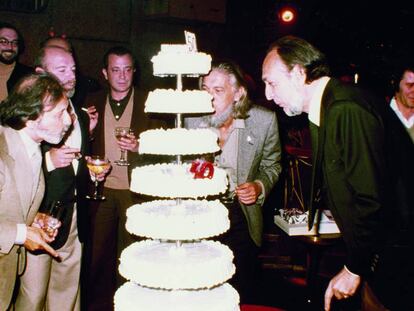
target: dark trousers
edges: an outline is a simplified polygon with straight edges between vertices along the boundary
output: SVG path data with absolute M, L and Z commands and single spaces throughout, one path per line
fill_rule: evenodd
M 92 203 L 90 209 L 90 218 L 89 235 L 88 240 L 85 246 L 85 283 L 84 290 L 86 309 L 87 311 L 97 310 L 102 311 L 113 310 L 113 299 L 115 291 L 125 280 L 119 275 L 118 268 L 118 259 L 123 250 L 137 239 L 125 230 L 126 216 L 126 210 L 138 201 L 133 193 L 128 190 L 119 190 L 104 188 L 105 201 Z
M 226 245 L 233 251 L 234 257 L 234 263 L 236 267 L 236 273 L 228 282 L 239 292 L 241 304 L 254 303 L 256 300 L 257 280 L 259 271 L 259 265 L 257 257 L 259 249 L 258 248 L 250 237 L 246 219 L 244 214 L 238 201 L 224 205 L 229 209 L 230 229 L 215 240 L 217 240 Z

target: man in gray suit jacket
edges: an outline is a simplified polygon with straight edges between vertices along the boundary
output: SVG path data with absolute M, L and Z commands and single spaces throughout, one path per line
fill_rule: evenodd
M 218 238 L 231 248 L 235 256 L 236 274 L 229 282 L 239 291 L 242 303 L 252 302 L 254 298 L 254 280 L 256 273 L 258 247 L 262 244 L 263 222 L 262 207 L 265 198 L 269 193 L 278 179 L 281 171 L 280 159 L 281 153 L 276 117 L 274 113 L 260 106 L 252 105 L 248 98 L 247 91 L 247 85 L 243 74 L 238 66 L 229 62 L 223 62 L 212 65 L 212 69 L 208 75 L 202 78 L 201 87 L 212 95 L 215 111 L 214 115 L 185 119 L 187 128 L 211 128 L 217 132 L 222 153 L 216 155 L 214 161 L 220 167 L 226 169 L 229 180 L 229 189 L 222 201 L 229 210 L 230 230 Z
M 38 227 L 35 217 L 44 193 L 44 178 L 41 169 L 41 161 L 40 142 L 45 141 L 55 144 L 60 141 L 71 123 L 70 117 L 67 111 L 68 102 L 63 89 L 55 79 L 47 75 L 30 75 L 22 80 L 16 87 L 14 91 L 0 106 L 0 251 L 0 310 L 9 310 L 11 303 L 16 280 L 24 271 L 26 259 L 26 253 L 23 247 L 28 250 L 43 250 L 55 257 L 59 256 L 57 252 L 47 244 L 54 239 L 55 234 L 49 236 Z

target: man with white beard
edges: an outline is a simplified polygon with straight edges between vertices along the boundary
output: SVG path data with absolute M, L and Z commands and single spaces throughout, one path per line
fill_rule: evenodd
M 241 303 L 255 303 L 254 291 L 257 286 L 254 282 L 257 274 L 257 253 L 262 242 L 263 224 L 262 206 L 265 198 L 270 192 L 279 177 L 281 170 L 280 159 L 281 153 L 276 114 L 262 107 L 252 104 L 248 98 L 246 81 L 242 72 L 238 66 L 229 62 L 213 63 L 210 73 L 202 78 L 201 87 L 212 95 L 215 114 L 208 116 L 185 119 L 186 127 L 191 128 L 211 128 L 218 134 L 221 153 L 215 155 L 214 163 L 227 171 L 229 182 L 229 189 L 222 201 L 229 211 L 230 229 L 219 237 L 220 241 L 230 247 L 235 257 L 236 273 L 230 281 L 240 295 Z
M 45 253 L 29 254 L 27 268 L 21 280 L 21 284 L 15 307 L 19 310 L 66 310 L 71 311 L 80 309 L 80 277 L 82 246 L 84 236 L 87 206 L 86 194 L 88 182 L 90 178 L 84 155 L 89 154 L 89 117 L 87 113 L 76 107 L 70 101 L 69 108 L 73 122 L 71 130 L 59 145 L 43 144 L 42 149 L 45 159 L 44 171 L 46 178 L 46 194 L 39 211 L 43 211 L 55 201 L 61 201 L 65 210 L 61 227 L 55 241 L 50 245 L 59 250 L 61 261 L 57 261 Z M 35 62 L 35 72 L 46 72 L 54 75 L 65 89 L 67 97 L 71 98 L 75 92 L 75 63 L 71 53 L 59 47 L 46 47 L 41 49 Z
M 0 102 L 6 98 L 16 83 L 24 76 L 33 72 L 32 68 L 22 64 L 17 61 L 19 55 L 22 50 L 23 41 L 17 29 L 11 24 L 0 22 Z

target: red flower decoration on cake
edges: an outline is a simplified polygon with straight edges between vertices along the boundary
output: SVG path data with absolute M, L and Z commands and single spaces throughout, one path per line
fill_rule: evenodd
M 214 173 L 214 168 L 213 163 L 203 160 L 196 160 L 192 162 L 192 164 L 190 170 L 191 173 L 194 173 L 194 178 L 197 179 L 202 179 L 207 178 L 211 179 L 213 177 Z

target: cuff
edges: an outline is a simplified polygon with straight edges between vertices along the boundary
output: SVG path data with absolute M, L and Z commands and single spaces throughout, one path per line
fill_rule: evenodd
M 260 199 L 260 201 L 264 200 L 265 196 L 266 198 L 265 188 L 263 182 L 259 180 L 255 180 L 255 182 L 259 184 L 262 190 L 262 192 L 258 197 L 258 202 Z
M 23 245 L 26 240 L 27 232 L 27 226 L 24 224 L 17 224 L 17 231 L 16 235 L 15 244 L 19 245 Z
M 52 171 L 56 168 L 53 163 L 50 156 L 50 152 L 49 151 L 45 153 L 45 158 L 46 168 L 48 172 Z

